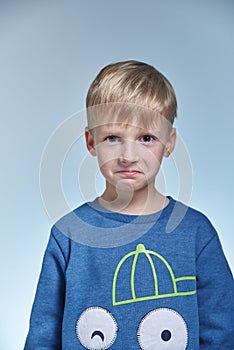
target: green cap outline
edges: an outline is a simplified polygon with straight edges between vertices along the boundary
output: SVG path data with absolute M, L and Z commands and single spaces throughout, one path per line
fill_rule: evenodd
M 180 296 L 184 296 L 196 294 L 196 289 L 191 291 L 178 292 L 177 287 L 177 282 L 181 281 L 196 280 L 196 276 L 185 276 L 176 278 L 172 269 L 170 265 L 165 258 L 156 252 L 151 250 L 147 250 L 143 244 L 138 244 L 135 251 L 131 252 L 127 254 L 121 259 L 116 268 L 113 279 L 112 288 L 112 302 L 114 306 L 119 305 L 148 300 L 164 298 Z M 135 290 L 135 271 L 138 257 L 141 253 L 145 254 L 150 264 L 153 276 L 155 293 L 154 295 L 147 296 L 137 298 Z M 132 265 L 131 274 L 131 289 L 132 299 L 116 301 L 116 291 L 117 279 L 119 271 L 122 265 L 127 259 L 135 254 Z M 155 267 L 152 259 L 150 255 L 154 255 L 162 261 L 168 270 L 171 277 L 173 288 L 173 293 L 163 294 L 159 294 L 158 285 L 158 279 Z

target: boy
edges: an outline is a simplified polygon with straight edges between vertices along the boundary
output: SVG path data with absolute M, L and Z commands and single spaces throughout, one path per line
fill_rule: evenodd
M 176 133 L 173 123 L 176 114 L 177 104 L 174 91 L 168 80 L 152 66 L 136 61 L 128 61 L 112 64 L 102 69 L 91 85 L 87 97 L 87 110 L 88 126 L 85 131 L 86 144 L 90 153 L 98 158 L 99 167 L 106 181 L 105 192 L 92 202 L 84 204 L 58 221 L 53 227 L 44 259 L 31 317 L 30 328 L 24 350 L 39 349 L 110 349 L 160 349 L 180 350 L 187 349 L 234 350 L 233 279 L 215 230 L 204 215 L 158 192 L 155 186 L 155 180 L 163 158 L 169 156 L 175 147 Z

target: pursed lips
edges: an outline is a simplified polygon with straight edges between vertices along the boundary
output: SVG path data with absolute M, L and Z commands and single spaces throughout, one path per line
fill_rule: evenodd
M 132 176 L 140 174 L 142 174 L 142 172 L 138 170 L 132 169 L 124 169 L 122 170 L 116 171 L 116 173 L 121 174 L 127 176 Z

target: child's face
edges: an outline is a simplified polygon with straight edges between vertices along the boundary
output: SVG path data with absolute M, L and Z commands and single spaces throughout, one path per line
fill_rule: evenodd
M 160 167 L 163 157 L 168 157 L 173 150 L 175 145 L 176 133 L 174 127 L 170 133 L 169 137 L 165 142 L 166 134 L 151 131 L 131 125 L 123 125 L 115 123 L 98 126 L 91 132 L 87 128 L 85 132 L 87 148 L 93 156 L 97 156 L 100 169 L 106 180 L 107 188 L 109 187 L 120 190 L 127 190 L 128 188 L 134 191 L 154 187 L 155 179 Z

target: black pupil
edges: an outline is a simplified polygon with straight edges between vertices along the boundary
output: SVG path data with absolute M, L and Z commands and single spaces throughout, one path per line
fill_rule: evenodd
M 151 138 L 151 136 L 147 135 L 146 135 L 143 137 L 145 143 L 146 142 L 150 142 Z
M 168 330 L 164 330 L 161 335 L 162 340 L 165 341 L 169 341 L 171 338 L 171 332 Z

